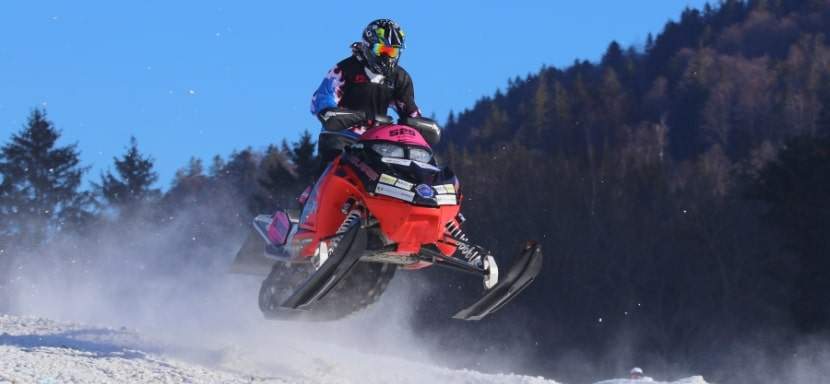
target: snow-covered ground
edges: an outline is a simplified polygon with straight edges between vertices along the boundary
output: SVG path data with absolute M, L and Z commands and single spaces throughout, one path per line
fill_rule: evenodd
M 327 347 L 327 352 L 311 356 L 298 344 L 294 356 L 263 355 L 261 351 L 227 346 L 222 349 L 197 350 L 151 339 L 128 330 L 63 323 L 43 319 L 1 315 L 0 323 L 0 383 L 285 383 L 497 383 L 556 384 L 548 379 L 510 374 L 485 374 L 467 370 L 453 370 L 387 356 L 371 356 L 333 346 Z M 355 360 L 370 361 L 373 364 L 352 364 Z
M 454 383 L 557 384 L 551 379 L 520 374 L 536 370 L 527 363 L 537 350 L 520 342 L 492 350 L 471 347 L 464 355 L 441 348 L 442 341 L 419 333 L 413 323 L 420 286 L 401 271 L 379 303 L 344 320 L 333 322 L 285 322 L 264 320 L 257 306 L 256 298 L 261 278 L 226 274 L 226 263 L 172 268 L 163 256 L 176 251 L 138 248 L 135 255 L 124 254 L 119 237 L 111 247 L 103 240 L 97 263 L 67 262 L 64 253 L 29 258 L 30 264 L 23 263 L 12 270 L 9 284 L 2 288 L 0 302 L 12 315 L 0 313 L 0 384 L 13 383 L 328 383 Z M 151 238 L 133 241 L 146 247 L 163 241 Z M 693 378 L 676 384 L 704 384 Z M 225 253 L 232 255 L 236 247 L 233 243 Z M 69 245 L 55 248 L 61 250 L 73 248 Z M 158 261 L 146 255 L 161 255 Z M 219 251 L 205 248 L 205 254 Z
M 87 326 L 74 323 L 62 323 L 40 318 L 0 315 L 0 384 L 19 383 L 324 383 L 449 383 L 557 384 L 554 380 L 513 374 L 486 374 L 468 370 L 454 370 L 394 357 L 378 355 L 369 355 L 333 345 L 321 350 L 318 346 L 304 347 L 300 345 L 283 346 L 282 351 L 293 350 L 293 356 L 264 355 L 260 349 L 247 349 L 245 345 L 229 346 L 215 349 L 205 346 L 204 350 L 181 346 L 143 336 L 128 329 Z M 670 382 L 620 379 L 603 381 L 595 384 L 706 384 L 702 377 L 697 376 Z M 357 360 L 372 364 L 354 364 Z
M 164 357 L 162 353 L 132 333 L 122 330 L 104 328 L 86 327 L 74 324 L 61 324 L 42 319 L 1 316 L 0 321 L 0 378 L 0 383 L 138 383 L 181 382 L 204 383 L 235 383 L 252 382 L 251 378 L 238 374 L 177 361 Z
M 671 382 L 657 381 L 651 378 L 639 379 L 620 379 L 604 380 L 593 384 L 707 384 L 707 383 L 702 376 L 694 376 L 686 378 Z

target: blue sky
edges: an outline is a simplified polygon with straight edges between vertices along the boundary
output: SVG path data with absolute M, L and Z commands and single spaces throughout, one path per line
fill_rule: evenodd
M 137 137 L 140 149 L 154 158 L 160 177 L 159 186 L 167 190 L 176 170 L 186 165 L 191 155 L 208 159 L 250 146 L 258 149 L 286 138 L 294 141 L 304 129 L 317 132 L 317 121 L 308 111 L 310 97 L 329 67 L 349 54 L 349 45 L 373 18 L 397 19 L 407 33 L 407 48 L 400 63 L 414 76 L 417 102 L 425 114 L 444 120 L 450 110 L 459 111 L 472 106 L 476 99 L 505 87 L 508 79 L 537 71 L 543 65 L 566 66 L 576 59 L 597 60 L 612 39 L 625 45 L 642 45 L 648 33 L 658 33 L 669 19 L 677 20 L 684 7 L 702 8 L 704 0 L 588 1 L 411 1 L 403 2 L 289 1 L 19 1 L 0 2 L 0 144 L 21 128 L 33 107 L 44 107 L 63 135 L 61 144 L 78 143 L 84 164 L 93 166 L 88 179 L 97 181 L 101 171 L 112 167 L 112 157 L 122 155 L 131 135 Z

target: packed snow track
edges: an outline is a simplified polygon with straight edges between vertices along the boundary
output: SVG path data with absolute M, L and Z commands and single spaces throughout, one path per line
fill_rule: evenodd
M 196 350 L 153 340 L 126 329 L 118 329 L 57 322 L 45 319 L 0 315 L 0 384 L 13 383 L 276 383 L 496 383 L 555 384 L 553 380 L 510 374 L 486 374 L 465 370 L 453 370 L 384 356 L 365 356 L 361 358 L 375 363 L 370 365 L 350 364 L 330 357 L 342 353 L 347 353 L 354 359 L 356 352 L 331 348 L 332 355 L 311 357 L 299 364 L 273 356 L 267 358 L 261 354 L 249 354 L 231 346 L 213 350 Z

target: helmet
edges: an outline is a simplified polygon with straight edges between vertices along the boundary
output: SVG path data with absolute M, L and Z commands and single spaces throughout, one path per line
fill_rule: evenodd
M 405 47 L 404 42 L 404 33 L 400 27 L 391 19 L 379 19 L 373 21 L 367 25 L 363 32 L 362 39 L 360 43 L 360 51 L 366 62 L 367 66 L 372 72 L 386 76 L 391 75 L 397 66 L 402 51 Z

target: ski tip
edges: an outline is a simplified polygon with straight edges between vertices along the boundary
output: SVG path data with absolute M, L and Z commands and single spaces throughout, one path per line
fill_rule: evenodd
M 525 251 L 541 251 L 541 246 L 537 241 L 533 240 L 529 240 L 525 243 L 524 250 Z
M 519 293 L 532 283 L 541 271 L 542 263 L 541 247 L 535 242 L 529 241 L 516 259 L 503 280 L 498 283 L 484 294 L 478 301 L 456 313 L 453 317 L 454 319 L 475 321 L 480 320 L 495 312 L 519 295 Z

